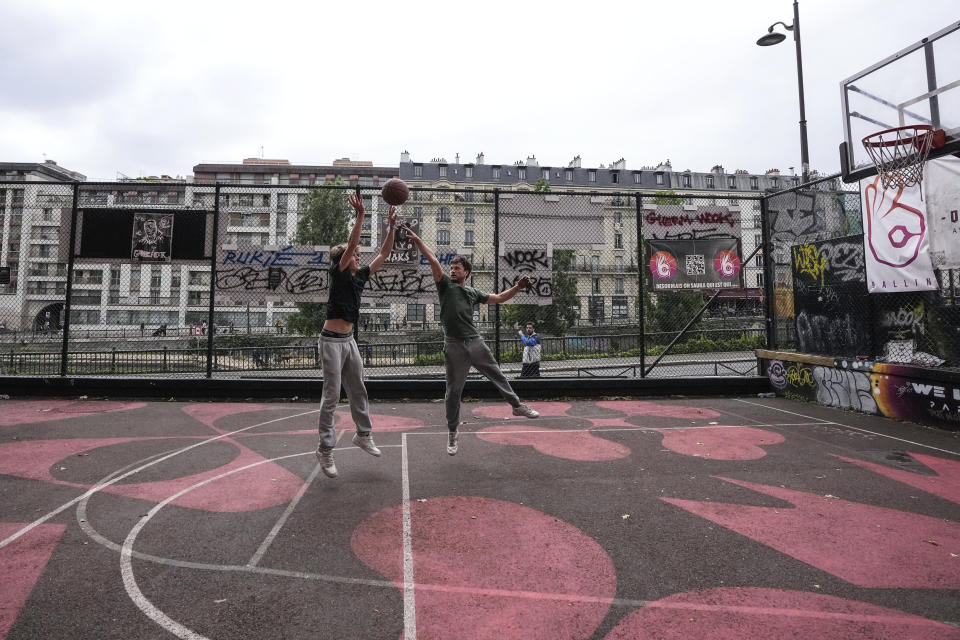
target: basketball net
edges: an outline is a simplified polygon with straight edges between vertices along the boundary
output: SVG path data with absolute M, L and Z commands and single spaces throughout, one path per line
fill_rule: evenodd
M 930 125 L 909 125 L 884 130 L 864 137 L 862 143 L 876 166 L 883 188 L 887 189 L 892 186 L 901 189 L 920 184 L 922 200 L 922 182 L 924 165 L 929 152 L 932 148 L 944 146 L 944 130 L 936 130 Z

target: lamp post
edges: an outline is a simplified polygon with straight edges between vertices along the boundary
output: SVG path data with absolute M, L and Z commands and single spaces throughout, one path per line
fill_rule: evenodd
M 777 44 L 786 39 L 786 35 L 772 30 L 778 23 L 789 31 L 793 31 L 796 51 L 798 87 L 799 91 L 801 158 L 802 168 L 802 180 L 804 184 L 808 181 L 809 173 L 809 163 L 805 111 L 800 32 L 799 19 L 798 0 L 793 1 L 794 20 L 792 25 L 787 25 L 782 22 L 776 22 L 768 28 L 768 32 L 756 41 L 758 46 L 769 46 Z

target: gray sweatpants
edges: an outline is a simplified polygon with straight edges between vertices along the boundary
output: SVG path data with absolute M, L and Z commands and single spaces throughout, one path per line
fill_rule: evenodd
M 356 342 L 352 336 L 342 338 L 321 336 L 318 343 L 322 365 L 323 381 L 319 426 L 320 446 L 331 449 L 336 445 L 337 437 L 334 425 L 335 411 L 339 402 L 341 383 L 346 392 L 352 417 L 359 435 L 370 435 L 372 426 L 368 413 L 368 398 L 362 376 L 363 370 L 362 362 Z
M 444 355 L 446 378 L 446 391 L 445 398 L 447 426 L 450 431 L 456 431 L 459 425 L 462 393 L 471 365 L 491 381 L 504 398 L 511 406 L 516 407 L 521 404 L 519 398 L 513 390 L 487 346 L 480 335 L 464 339 L 446 338 L 444 345 Z

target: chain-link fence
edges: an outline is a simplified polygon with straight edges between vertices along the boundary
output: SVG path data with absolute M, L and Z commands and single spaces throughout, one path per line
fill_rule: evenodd
M 938 268 L 933 271 L 938 289 L 931 291 L 868 293 L 860 193 L 838 190 L 836 176 L 767 197 L 764 202 L 769 224 L 766 230 L 772 249 L 767 255 L 769 272 L 775 274 L 767 289 L 772 328 L 770 347 L 777 349 L 854 359 L 958 369 L 960 364 L 960 270 Z
M 0 360 L 7 375 L 241 376 L 320 376 L 316 339 L 326 311 L 330 246 L 345 241 L 352 215 L 345 198 L 355 187 L 170 183 L 13 183 L 0 183 L 1 267 L 7 267 L 9 280 L 0 284 Z M 470 284 L 491 293 L 506 289 L 526 274 L 534 285 L 504 305 L 479 305 L 473 319 L 509 375 L 572 376 L 672 376 L 757 374 L 754 349 L 764 344 L 760 197 L 723 198 L 681 193 L 596 193 L 414 188 L 400 215 L 434 250 L 445 270 L 455 255 L 471 260 Z M 426 261 L 399 235 L 387 262 L 368 282 L 356 334 L 370 377 L 442 377 L 442 339 L 437 292 Z M 385 237 L 387 210 L 377 188 L 358 188 L 367 212 L 361 237 L 361 263 L 369 264 Z M 678 272 L 686 284 L 669 285 L 651 269 L 656 252 L 685 250 Z M 539 370 L 524 366 L 524 333 L 539 337 Z M 732 253 L 736 263 L 726 278 L 709 280 L 719 253 Z

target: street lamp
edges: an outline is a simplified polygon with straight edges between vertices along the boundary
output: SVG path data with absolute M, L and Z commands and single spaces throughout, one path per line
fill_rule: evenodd
M 786 35 L 772 30 L 777 24 L 782 25 L 787 31 L 793 31 L 796 51 L 798 84 L 799 94 L 801 153 L 802 173 L 802 183 L 807 183 L 809 175 L 809 164 L 804 96 L 799 18 L 798 0 L 793 1 L 794 20 L 792 25 L 788 25 L 782 22 L 776 22 L 768 28 L 768 32 L 756 41 L 758 46 L 769 46 L 777 44 L 786 39 Z

